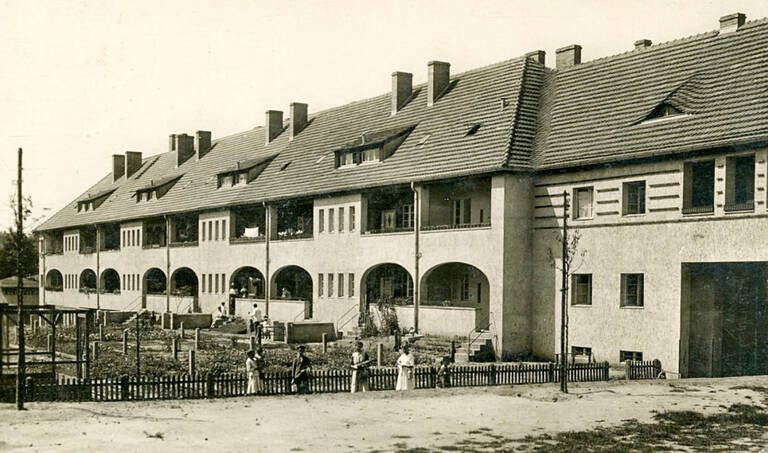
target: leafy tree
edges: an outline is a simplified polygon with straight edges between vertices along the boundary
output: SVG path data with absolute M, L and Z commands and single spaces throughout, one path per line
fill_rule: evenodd
M 15 193 L 11 196 L 10 205 L 13 214 L 14 224 L 7 232 L 0 232 L 0 278 L 4 278 L 17 275 L 17 256 L 20 249 L 21 259 L 22 273 L 24 277 L 35 276 L 38 274 L 38 247 L 37 242 L 31 234 L 22 233 L 21 244 L 18 244 L 17 228 L 15 223 L 18 213 Z M 22 216 L 25 221 L 30 217 L 32 206 L 32 201 L 30 197 L 23 197 L 22 202 Z

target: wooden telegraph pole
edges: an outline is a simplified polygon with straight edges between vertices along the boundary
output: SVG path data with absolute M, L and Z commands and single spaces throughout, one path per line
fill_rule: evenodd
M 567 369 L 567 325 L 568 321 L 567 316 L 568 269 L 568 252 L 568 227 L 567 223 L 569 207 L 568 196 L 567 191 L 563 191 L 563 218 L 562 241 L 562 256 L 561 269 L 562 273 L 561 292 L 561 349 L 560 377 L 561 391 L 568 394 L 567 380 L 568 382 Z
M 17 271 L 17 318 L 18 336 L 17 340 L 18 346 L 17 374 L 16 385 L 16 402 L 17 410 L 24 410 L 24 404 L 25 362 L 25 346 L 23 314 L 23 277 L 22 258 L 21 258 L 23 247 L 23 208 L 22 185 L 22 148 L 18 148 L 18 155 L 17 180 L 17 233 L 16 237 L 17 247 L 16 265 Z

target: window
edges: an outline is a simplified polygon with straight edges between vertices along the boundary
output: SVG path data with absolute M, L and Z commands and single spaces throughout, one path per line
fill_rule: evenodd
M 209 241 L 213 240 L 213 233 L 212 235 L 213 229 L 213 223 L 212 221 L 208 221 L 208 239 Z
M 215 222 L 215 229 L 214 227 L 215 235 L 214 237 L 217 242 L 219 239 L 219 222 L 217 219 Z
M 572 276 L 571 305 L 592 305 L 591 295 L 592 296 L 592 274 L 573 274 Z
M 464 274 L 462 279 L 461 288 L 461 300 L 465 301 L 470 299 L 469 289 L 470 285 L 469 284 L 469 276 L 468 274 Z
M 355 215 L 355 207 L 350 205 L 349 210 L 349 231 L 354 231 L 355 229 L 355 223 L 356 222 Z
M 126 284 L 126 274 L 122 274 L 122 289 L 125 290 L 127 289 Z
M 484 209 L 480 209 L 479 212 L 479 223 L 483 223 L 485 222 L 484 213 Z
M 725 211 L 753 210 L 754 207 L 755 175 L 755 159 L 753 154 L 746 156 L 737 156 L 726 158 L 726 196 Z
M 354 274 L 349 272 L 348 277 L 348 296 L 352 298 L 355 294 L 354 275 Z
M 322 298 L 324 291 L 324 274 L 320 273 L 319 275 L 318 273 L 318 296 Z
M 334 229 L 334 209 L 332 208 L 328 210 L 328 231 L 333 233 Z
M 471 223 L 471 199 L 467 198 L 468 199 L 454 200 L 453 203 L 453 225 L 467 224 Z
M 223 294 L 226 290 L 226 282 L 225 275 L 223 272 L 221 275 L 221 291 Z
M 620 351 L 620 362 L 631 361 L 641 361 L 643 360 L 643 356 L 642 352 L 634 351 Z
M 212 294 L 213 290 L 212 274 L 208 274 L 208 292 Z
M 412 204 L 407 204 L 402 206 L 402 214 L 403 228 L 414 228 L 414 212 Z
M 582 188 L 578 188 L 574 190 L 574 195 L 573 218 L 576 219 L 587 219 L 593 217 L 593 187 L 584 187 Z
M 337 296 L 339 297 L 343 297 L 344 295 L 344 284 L 343 273 L 339 273 L 338 276 L 338 287 Z
M 684 165 L 684 185 L 683 214 L 711 213 L 714 212 L 714 174 L 715 164 L 713 159 L 708 161 L 694 162 L 689 162 Z
M 318 213 L 318 228 L 320 233 L 324 232 L 325 228 L 324 222 L 325 224 L 324 210 L 320 209 Z
M 644 303 L 643 298 L 644 274 L 621 274 L 621 307 L 642 307 Z
M 380 152 L 379 148 L 374 148 L 372 149 L 368 149 L 363 151 L 362 154 L 362 162 L 374 162 L 379 161 Z
M 338 226 L 339 232 L 343 232 L 344 230 L 344 207 L 339 207 L 338 210 L 339 219 L 338 220 Z
M 226 220 L 222 220 L 222 232 L 221 236 L 222 240 L 226 240 L 227 238 L 227 230 L 226 228 L 227 222 Z
M 623 215 L 634 214 L 641 214 L 645 213 L 646 186 L 644 181 L 638 181 L 634 182 L 623 183 Z
M 592 351 L 590 347 L 574 346 L 572 346 L 572 355 L 575 356 L 590 356 L 592 355 Z
M 201 230 L 201 241 L 205 241 L 206 239 L 206 222 L 202 222 L 201 225 L 202 225 Z
M 328 297 L 333 297 L 334 281 L 334 274 L 330 273 L 328 275 Z

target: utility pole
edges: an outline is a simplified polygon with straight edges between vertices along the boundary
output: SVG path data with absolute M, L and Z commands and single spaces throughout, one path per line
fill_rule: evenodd
M 140 320 L 141 312 L 137 311 L 136 316 L 136 370 L 137 380 L 140 375 Z
M 16 260 L 17 276 L 17 321 L 18 333 L 17 335 L 18 351 L 16 389 L 16 402 L 17 410 L 24 410 L 24 405 L 25 362 L 25 346 L 23 314 L 23 277 L 22 258 L 21 258 L 23 247 L 23 216 L 24 212 L 23 208 L 22 185 L 22 148 L 18 148 L 18 155 L 17 180 L 17 252 Z
M 414 226 L 414 286 L 413 290 L 414 304 L 414 330 L 417 334 L 419 331 L 419 320 L 420 298 L 420 280 L 419 268 L 420 250 L 419 246 L 420 214 L 420 199 L 418 190 L 412 181 L 411 186 L 414 196 L 414 206 L 413 210 L 414 216 L 413 222 Z
M 568 227 L 567 223 L 569 206 L 568 199 L 568 194 L 566 190 L 563 193 L 563 218 L 562 241 L 562 258 L 561 269 L 562 273 L 561 292 L 561 356 L 560 354 L 561 361 L 560 365 L 561 377 L 561 392 L 568 393 L 567 383 L 568 379 L 567 372 L 567 326 L 568 322 L 567 305 L 568 279 L 568 262 L 569 258 L 568 253 Z

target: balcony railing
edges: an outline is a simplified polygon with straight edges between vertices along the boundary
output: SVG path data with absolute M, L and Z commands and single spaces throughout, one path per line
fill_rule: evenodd
M 414 232 L 414 227 L 409 227 L 386 228 L 380 229 L 371 229 L 367 230 L 364 234 L 382 234 L 393 233 L 410 232 Z
M 277 233 L 277 237 L 276 240 L 282 240 L 301 239 L 312 238 L 313 236 L 312 232 L 296 231 L 282 231 Z
M 120 246 L 118 243 L 117 245 L 111 246 L 106 246 L 106 245 L 100 248 L 100 251 L 105 252 L 115 251 L 119 251 L 120 250 Z
M 263 235 L 259 235 L 261 236 L 251 237 L 231 237 L 230 239 L 230 243 L 232 244 L 247 243 L 252 243 L 265 242 L 266 237 Z
M 174 241 L 170 243 L 170 247 L 196 247 L 199 245 L 198 241 L 194 240 L 196 241 Z
M 147 249 L 162 248 L 166 246 L 163 244 L 143 244 L 142 247 L 143 249 Z
M 725 212 L 749 211 L 754 211 L 754 201 L 748 201 L 744 203 L 726 203 L 724 207 Z
M 448 225 L 438 225 L 422 226 L 420 231 L 430 231 L 447 230 L 466 229 L 483 228 L 487 228 L 491 226 L 491 222 L 483 222 L 481 223 L 471 223 Z
M 714 213 L 714 205 L 706 205 L 708 206 L 685 207 L 683 207 L 682 212 L 684 214 L 709 214 Z
M 58 255 L 63 255 L 63 249 L 58 249 L 60 250 L 49 250 L 45 252 L 46 257 L 47 256 Z
M 63 287 L 61 286 L 45 286 L 45 290 L 47 291 L 54 292 L 63 292 Z

